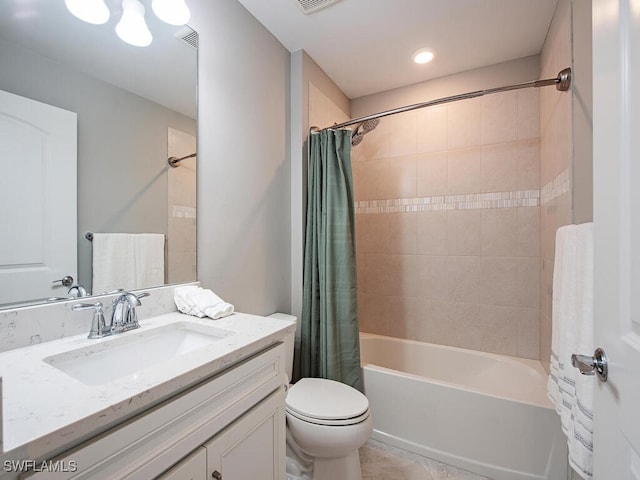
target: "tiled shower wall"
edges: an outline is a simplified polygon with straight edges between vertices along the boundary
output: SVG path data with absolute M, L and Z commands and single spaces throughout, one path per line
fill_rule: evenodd
M 356 229 L 360 322 L 362 331 L 416 340 L 538 359 L 540 343 L 540 165 L 539 94 L 535 88 L 503 93 L 405 113 L 384 118 L 352 151 L 356 209 Z
M 552 287 L 556 231 L 559 227 L 572 223 L 572 188 L 571 181 L 573 177 L 572 164 L 572 91 L 560 94 L 554 89 L 547 89 L 540 92 L 541 140 L 541 276 L 540 359 L 545 368 L 549 369 L 549 363 L 551 347 L 552 314 Z M 541 53 L 541 75 L 545 78 L 555 76 L 562 69 L 571 65 L 572 59 L 571 24 L 571 0 L 560 0 L 543 49 Z
M 166 271 L 167 283 L 178 283 L 196 281 L 196 270 L 196 157 L 182 160 L 177 168 L 167 168 L 168 180 L 168 228 L 167 251 L 167 266 Z M 173 128 L 168 128 L 168 156 L 180 158 L 196 152 L 196 137 L 189 134 Z

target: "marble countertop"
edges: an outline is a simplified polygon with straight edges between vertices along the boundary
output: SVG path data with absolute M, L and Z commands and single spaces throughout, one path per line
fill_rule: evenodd
M 143 320 L 139 329 L 102 339 L 90 340 L 83 334 L 9 351 L 0 354 L 0 375 L 2 379 L 2 442 L 3 458 L 39 459 L 79 443 L 136 414 L 190 386 L 279 341 L 295 329 L 295 324 L 281 320 L 239 313 L 219 320 L 201 319 L 174 312 Z M 99 385 L 89 386 L 70 376 L 44 361 L 47 357 L 85 347 L 99 346 L 100 342 L 110 342 L 131 334 L 149 332 L 154 329 L 175 322 L 191 322 L 197 325 L 210 326 L 235 332 L 214 343 L 180 356 L 176 359 L 162 362 L 130 375 Z

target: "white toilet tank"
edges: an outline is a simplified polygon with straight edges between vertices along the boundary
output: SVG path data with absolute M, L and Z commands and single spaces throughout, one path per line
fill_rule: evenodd
M 295 331 L 286 336 L 284 342 L 286 350 L 286 363 L 285 368 L 286 374 L 289 380 L 292 378 L 292 374 L 294 354 L 295 335 Z M 267 316 L 270 318 L 274 318 L 282 320 L 291 322 L 295 324 L 297 323 L 297 317 L 288 314 L 280 313 L 274 313 Z

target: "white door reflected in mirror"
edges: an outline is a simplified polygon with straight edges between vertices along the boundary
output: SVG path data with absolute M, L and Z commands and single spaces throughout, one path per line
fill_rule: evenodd
M 0 304 L 42 298 L 67 296 L 68 287 L 57 281 L 67 276 L 77 278 L 76 206 L 77 118 L 75 113 L 0 90 L 0 142 L 3 152 L 4 173 L 0 178 L 0 187 L 4 199 L 0 215 Z

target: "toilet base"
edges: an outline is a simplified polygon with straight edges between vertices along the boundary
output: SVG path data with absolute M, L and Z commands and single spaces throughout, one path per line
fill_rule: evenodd
M 361 480 L 361 472 L 359 454 L 357 449 L 346 457 L 332 458 L 315 458 L 313 468 L 313 480 L 334 480 L 338 479 L 345 480 Z
M 303 452 L 293 439 L 287 428 L 286 457 L 286 466 L 287 480 L 361 480 L 361 472 L 359 454 L 358 449 L 343 457 L 330 458 L 318 457 L 313 458 Z
M 286 455 L 286 480 L 313 480 L 313 459 L 300 450 L 292 439 L 287 428 Z
M 313 480 L 312 476 L 314 472 L 302 472 L 298 470 L 294 465 L 292 469 L 288 458 L 287 460 L 286 480 Z

